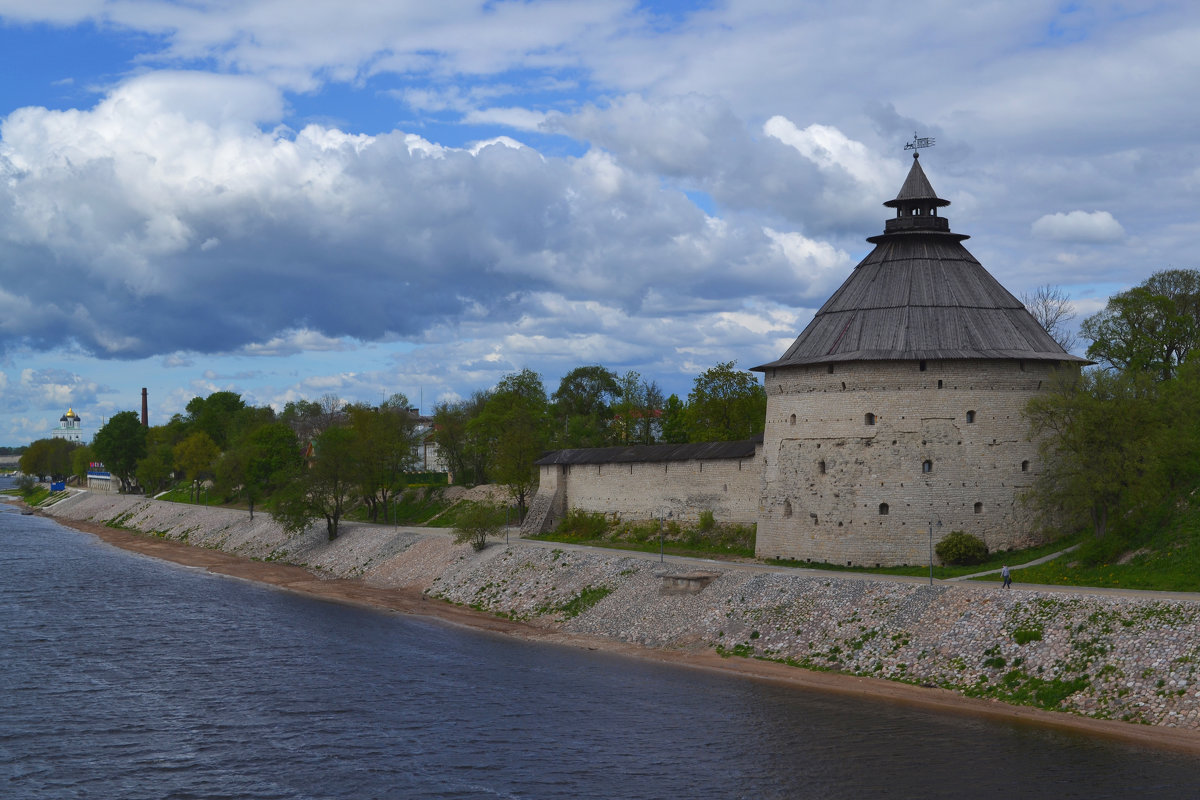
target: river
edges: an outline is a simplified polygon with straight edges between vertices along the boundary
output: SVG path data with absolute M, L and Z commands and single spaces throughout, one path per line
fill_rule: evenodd
M 1197 758 L 1069 733 L 813 692 L 610 654 L 524 641 L 314 599 L 131 554 L 56 523 L 0 505 L 0 798 L 289 798 L 722 798 L 1001 797 L 1040 798 L 1197 797 L 1200 769 Z

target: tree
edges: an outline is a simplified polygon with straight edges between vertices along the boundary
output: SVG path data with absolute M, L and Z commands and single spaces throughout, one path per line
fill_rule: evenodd
M 489 537 L 494 536 L 499 532 L 504 520 L 504 509 L 488 503 L 472 502 L 459 516 L 459 523 L 456 527 L 454 540 L 456 544 L 469 543 L 476 552 L 485 549 Z
M 335 540 L 339 533 L 339 525 L 347 504 L 359 484 L 359 469 L 356 437 L 353 431 L 344 427 L 333 427 L 321 433 L 314 442 L 314 461 L 307 468 L 301 467 L 290 475 L 284 486 L 272 500 L 271 515 L 286 531 L 294 533 L 303 532 L 318 518 L 324 517 L 329 540 Z
M 175 463 L 184 473 L 185 478 L 191 485 L 194 491 L 198 491 L 197 486 L 199 480 L 210 474 L 216 460 L 220 455 L 220 450 L 214 441 L 204 431 L 197 431 L 187 437 L 174 448 L 173 452 Z
M 33 441 L 19 459 L 19 467 L 23 473 L 47 477 L 54 481 L 61 481 L 73 473 L 72 464 L 72 453 L 79 445 L 66 439 L 58 438 L 48 438 Z
M 1156 410 L 1155 387 L 1144 372 L 1112 373 L 1095 369 L 1082 372 L 1066 369 L 1058 385 L 1031 400 L 1025 412 L 1035 436 L 1039 437 L 1044 473 L 1032 492 L 1032 500 L 1049 516 L 1087 514 L 1097 538 L 1103 538 L 1116 511 L 1128 522 L 1137 512 L 1155 504 L 1163 495 L 1164 476 L 1156 445 L 1161 439 L 1161 419 Z
M 1081 335 L 1092 342 L 1086 354 L 1111 370 L 1134 370 L 1150 372 L 1163 379 L 1170 379 L 1200 341 L 1200 270 L 1169 270 L 1155 274 L 1142 284 L 1112 297 L 1104 310 L 1084 320 L 1081 327 Z
M 671 394 L 664 403 L 660 426 L 660 439 L 665 443 L 678 444 L 688 442 L 687 415 L 687 406 L 676 394 Z
M 621 387 L 615 374 L 601 365 L 577 367 L 562 377 L 558 390 L 553 395 L 554 438 L 557 445 L 563 448 L 597 447 L 610 444 L 609 429 L 614 401 L 620 396 Z
M 406 484 L 406 473 L 413 470 L 416 452 L 415 418 L 404 395 L 396 394 L 377 409 L 364 406 L 348 406 L 347 411 L 357 442 L 360 471 L 359 479 L 362 497 L 368 508 L 370 521 L 378 521 L 380 508 L 386 509 L 391 497 L 402 490 Z
M 246 406 L 238 393 L 227 391 L 219 391 L 211 393 L 207 398 L 195 397 L 186 406 L 191 432 L 204 432 L 219 449 L 224 449 L 227 445 L 238 413 Z
M 71 465 L 73 474 L 82 482 L 86 481 L 91 465 L 97 458 L 90 445 L 81 445 L 73 450 L 71 454 Z
M 299 443 L 293 429 L 281 422 L 271 422 L 243 434 L 227 452 L 223 454 L 217 465 L 217 482 L 224 492 L 245 498 L 252 519 L 255 505 L 275 492 L 302 473 L 303 463 Z
M 537 485 L 538 476 L 535 462 L 546 450 L 550 437 L 550 421 L 549 406 L 540 376 L 531 370 L 526 369 L 503 378 L 487 401 L 481 413 L 467 425 L 469 431 L 487 443 L 490 454 L 489 472 L 497 482 L 504 484 L 517 503 L 522 519 L 529 499 Z
M 1058 286 L 1043 285 L 1038 287 L 1029 293 L 1023 293 L 1020 297 L 1021 302 L 1038 323 L 1065 351 L 1070 352 L 1078 342 L 1078 338 L 1070 326 L 1076 315 L 1074 306 L 1066 292 Z
M 175 463 L 174 446 L 168 442 L 170 432 L 159 426 L 148 430 L 147 443 L 147 455 L 138 462 L 136 476 L 139 484 L 147 494 L 154 494 L 165 489 L 174 475 Z
M 490 396 L 484 392 L 475 392 L 469 399 L 452 402 L 439 403 L 435 408 L 433 419 L 434 432 L 433 438 L 449 468 L 454 482 L 459 484 L 474 485 L 486 482 L 487 476 L 488 446 L 478 428 L 471 429 L 470 423 L 481 414 Z
M 294 432 L 299 441 L 307 444 L 321 431 L 323 423 L 323 412 L 320 404 L 302 399 L 297 401 L 289 401 L 280 416 L 280 421 L 288 425 Z
M 713 441 L 726 441 L 748 439 L 763 431 L 765 425 L 766 397 L 765 390 L 753 374 L 735 369 L 735 362 L 718 363 L 697 377 L 688 399 L 686 417 L 689 440 L 694 442 Z
M 133 487 L 133 477 L 139 460 L 145 457 L 147 432 L 135 411 L 125 411 L 114 415 L 97 433 L 93 440 L 92 447 L 96 454 L 112 474 L 117 477 L 122 492 L 130 492 Z

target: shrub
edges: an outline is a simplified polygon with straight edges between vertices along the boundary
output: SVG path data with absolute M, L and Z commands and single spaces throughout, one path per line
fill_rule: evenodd
M 599 512 L 590 512 L 577 508 L 569 510 L 565 516 L 558 524 L 555 529 L 555 534 L 585 540 L 601 539 L 608 531 L 608 522 L 606 516 Z
M 504 509 L 488 503 L 473 502 L 468 504 L 458 516 L 454 541 L 458 544 L 468 543 L 477 551 L 483 550 L 487 544 L 487 538 L 498 533 L 504 522 Z
M 700 531 L 706 532 L 712 530 L 715 525 L 715 519 L 713 511 L 707 509 L 700 512 L 698 526 Z
M 987 559 L 988 549 L 985 543 L 977 537 L 963 531 L 953 531 L 940 541 L 935 548 L 938 557 L 944 564 L 960 566 L 981 564 Z

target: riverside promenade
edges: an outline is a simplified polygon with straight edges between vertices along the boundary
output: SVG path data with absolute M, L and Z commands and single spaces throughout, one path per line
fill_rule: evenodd
M 169 503 L 137 497 L 84 493 L 60 502 L 44 513 L 76 528 L 114 532 L 113 526 L 155 534 L 138 540 L 193 556 L 212 570 L 356 602 L 439 616 L 454 608 L 457 622 L 587 646 L 607 647 L 786 680 L 788 675 L 808 675 L 807 684 L 935 705 L 1034 719 L 1040 724 L 1096 721 L 1091 728 L 1107 735 L 1142 735 L 1151 726 L 1159 732 L 1159 742 L 1200 752 L 1200 598 L 1189 594 L 1020 586 L 1003 591 L 997 582 L 928 582 L 928 578 L 886 577 L 672 557 L 522 540 L 502 540 L 477 553 L 438 530 L 349 523 L 337 541 L 327 542 L 323 528 L 289 538 L 265 514 Z M 242 565 L 215 566 L 227 553 Z

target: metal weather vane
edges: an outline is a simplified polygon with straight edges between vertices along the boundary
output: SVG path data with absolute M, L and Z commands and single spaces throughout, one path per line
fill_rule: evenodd
M 914 131 L 914 141 L 905 144 L 904 149 L 907 150 L 916 150 L 921 148 L 932 147 L 935 143 L 935 139 L 932 137 L 921 137 Z

